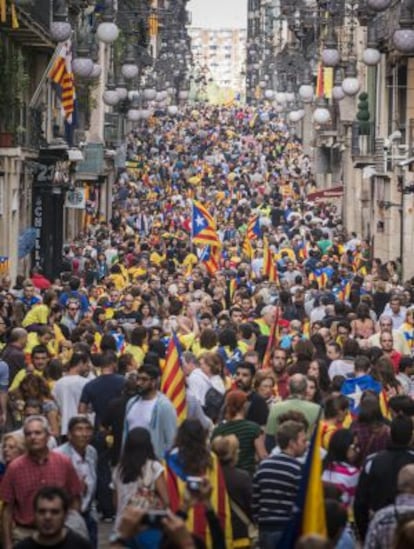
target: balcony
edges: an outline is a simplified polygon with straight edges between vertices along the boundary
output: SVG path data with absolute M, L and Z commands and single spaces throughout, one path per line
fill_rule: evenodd
M 43 114 L 41 109 L 30 108 L 25 104 L 18 109 L 10 109 L 7 120 L 2 120 L 3 125 L 0 128 L 0 148 L 21 147 L 29 150 L 38 151 L 41 146 L 45 144 L 44 134 L 42 126 Z
M 358 121 L 352 122 L 351 153 L 355 167 L 363 167 L 366 165 L 373 164 L 376 150 L 375 127 L 375 122 L 366 122 L 362 123 Z

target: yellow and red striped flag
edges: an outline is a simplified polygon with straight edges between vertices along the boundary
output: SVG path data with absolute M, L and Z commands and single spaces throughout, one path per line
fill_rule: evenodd
M 236 278 L 232 278 L 229 282 L 229 297 L 231 302 L 232 302 L 235 292 L 237 288 L 237 282 Z
M 60 97 L 63 113 L 65 118 L 68 123 L 72 123 L 72 118 L 75 106 L 75 91 L 74 78 L 72 70 L 72 50 L 71 41 L 69 40 L 63 44 L 57 57 L 49 73 L 49 77 L 60 89 L 61 97 Z
M 263 273 L 265 277 L 267 277 L 270 282 L 278 282 L 279 280 L 278 273 L 275 264 L 273 254 L 269 246 L 268 240 L 269 239 L 265 238 L 263 239 L 264 245 L 263 251 L 264 255 L 263 268 Z
M 173 332 L 170 339 L 161 379 L 161 391 L 170 399 L 176 410 L 178 422 L 180 423 L 186 419 L 187 413 L 186 388 L 185 383 L 185 376 L 181 366 L 181 360 L 180 343 L 175 333 Z
M 246 234 L 246 236 L 242 245 L 242 252 L 244 256 L 245 256 L 251 261 L 253 258 L 254 253 L 253 252 L 253 248 L 251 243 L 249 239 Z
M 265 354 L 263 358 L 262 365 L 262 369 L 267 369 L 271 368 L 271 357 L 274 349 L 277 347 L 279 338 L 279 307 L 276 308 L 275 318 L 271 328 L 267 343 Z

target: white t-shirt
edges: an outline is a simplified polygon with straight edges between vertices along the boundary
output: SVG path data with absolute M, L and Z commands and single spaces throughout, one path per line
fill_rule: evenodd
M 88 383 L 88 379 L 76 374 L 77 375 L 68 375 L 63 377 L 56 382 L 52 392 L 54 398 L 59 408 L 61 417 L 61 435 L 66 435 L 68 431 L 68 425 L 70 418 L 78 414 L 78 408 L 81 395 L 84 386 Z
M 123 483 L 120 477 L 119 465 L 114 469 L 112 483 L 117 495 L 117 513 L 115 523 L 115 528 L 117 528 L 121 517 L 125 508 L 136 496 L 138 491 L 142 488 L 151 490 L 155 490 L 155 481 L 164 473 L 164 468 L 158 461 L 148 460 L 144 465 L 141 476 L 136 481 L 128 483 Z
M 211 382 L 208 376 L 199 368 L 195 368 L 187 378 L 187 386 L 189 391 L 199 402 L 202 407 L 205 403 L 205 396 L 207 392 L 211 387 Z
M 127 416 L 127 420 L 129 431 L 137 427 L 142 427 L 149 430 L 150 426 L 151 419 L 153 411 L 157 398 L 153 398 L 155 399 L 147 400 L 139 399 L 134 403 L 128 412 Z

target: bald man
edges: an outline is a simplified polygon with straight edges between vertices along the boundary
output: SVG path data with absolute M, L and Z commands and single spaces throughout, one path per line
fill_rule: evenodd
M 303 413 L 309 425 L 309 433 L 311 433 L 316 422 L 320 414 L 321 408 L 318 404 L 306 400 L 307 378 L 301 374 L 295 374 L 290 377 L 289 384 L 289 390 L 290 396 L 285 400 L 276 403 L 271 407 L 265 431 L 266 437 L 266 447 L 270 453 L 276 443 L 275 437 L 279 426 L 279 419 L 281 415 L 293 410 L 299 411 Z
M 371 520 L 363 549 L 388 549 L 393 546 L 393 538 L 398 521 L 406 519 L 414 519 L 414 464 L 403 466 L 398 475 L 397 487 L 398 493 L 394 503 L 378 511 Z

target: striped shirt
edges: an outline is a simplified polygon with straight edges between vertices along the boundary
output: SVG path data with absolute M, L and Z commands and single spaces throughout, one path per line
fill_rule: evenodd
M 239 442 L 239 454 L 237 467 L 245 470 L 252 474 L 253 474 L 255 467 L 255 453 L 256 455 L 255 443 L 256 439 L 261 435 L 262 431 L 258 424 L 244 419 L 238 420 L 231 420 L 223 422 L 214 429 L 212 437 L 213 439 L 218 436 L 226 436 L 233 434 L 236 436 Z
M 302 471 L 302 466 L 298 460 L 286 454 L 282 453 L 266 459 L 261 462 L 254 476 L 253 483 L 252 508 L 254 518 L 262 529 L 283 530 L 291 518 L 292 509 L 295 503 Z
M 343 462 L 334 462 L 329 464 L 328 468 L 323 473 L 321 481 L 335 485 L 341 491 L 341 501 L 348 507 L 352 506 L 359 477 L 359 469 Z

